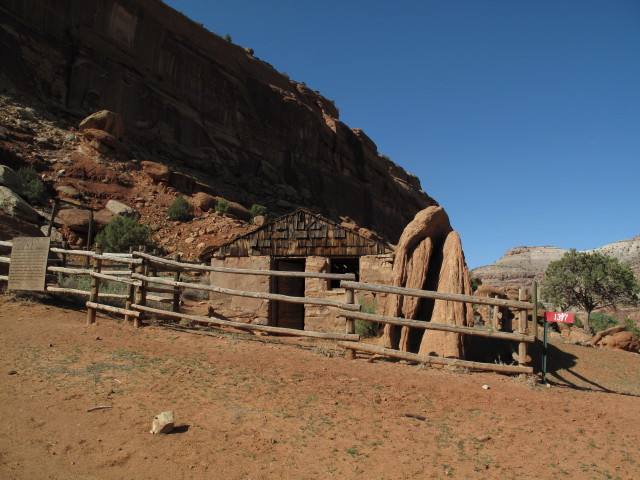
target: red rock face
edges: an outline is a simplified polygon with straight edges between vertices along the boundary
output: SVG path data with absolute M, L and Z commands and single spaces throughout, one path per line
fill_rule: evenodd
M 200 182 L 215 184 L 219 195 L 245 205 L 260 203 L 275 213 L 285 213 L 300 204 L 334 218 L 347 214 L 359 224 L 395 241 L 416 212 L 436 202 L 420 190 L 419 180 L 377 153 L 376 145 L 363 132 L 352 130 L 340 121 L 334 103 L 304 85 L 292 81 L 241 47 L 218 37 L 157 0 L 79 2 L 64 0 L 56 3 L 55 14 L 48 0 L 32 0 L 28 2 L 3 2 L 0 13 L 7 27 L 0 38 L 3 53 L 2 72 L 18 89 L 77 114 L 78 120 L 101 109 L 121 115 L 126 135 L 160 162 L 177 163 Z

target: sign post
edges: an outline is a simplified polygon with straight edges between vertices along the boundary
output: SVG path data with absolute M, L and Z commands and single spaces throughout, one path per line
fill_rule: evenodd
M 543 383 L 547 383 L 546 379 L 547 367 L 548 343 L 548 326 L 549 322 L 564 323 L 574 323 L 574 313 L 570 313 L 550 312 L 545 312 L 544 331 L 543 346 L 542 369 L 543 374 L 542 379 Z

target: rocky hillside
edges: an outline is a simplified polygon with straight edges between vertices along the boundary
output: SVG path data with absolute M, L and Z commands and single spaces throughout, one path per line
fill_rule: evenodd
M 541 247 L 516 247 L 506 252 L 502 258 L 492 265 L 477 268 L 472 271 L 473 276 L 480 279 L 485 284 L 497 287 L 510 286 L 529 286 L 534 279 L 541 281 L 548 264 L 559 259 L 568 251 L 560 248 L 548 246 Z M 640 278 L 640 235 L 633 238 L 612 243 L 596 249 L 586 250 L 585 252 L 596 252 L 617 258 L 624 264 L 629 265 L 635 272 L 637 277 Z
M 96 0 L 91 2 L 34 0 L 7 0 L 0 5 L 0 79 L 26 101 L 33 102 L 36 116 L 64 129 L 103 108 L 117 113 L 124 119 L 124 142 L 129 148 L 122 161 L 153 161 L 194 178 L 196 183 L 213 187 L 219 195 L 246 206 L 259 202 L 279 214 L 300 205 L 335 219 L 344 215 L 394 241 L 418 210 L 437 203 L 422 191 L 418 179 L 378 153 L 375 143 L 363 132 L 344 125 L 333 102 L 302 83 L 294 82 L 255 55 L 253 50 L 230 43 L 157 0 Z M 16 152 L 3 152 L 4 163 L 17 161 Z M 75 161 L 72 156 L 66 170 L 74 170 Z

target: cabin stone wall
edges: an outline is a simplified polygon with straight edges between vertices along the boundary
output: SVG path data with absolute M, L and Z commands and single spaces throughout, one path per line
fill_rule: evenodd
M 392 274 L 394 258 L 394 254 L 382 254 L 378 255 L 369 255 L 360 257 L 360 282 L 385 285 L 390 285 L 392 280 Z M 388 296 L 386 293 L 366 292 L 356 292 L 356 298 L 360 304 L 364 306 L 369 313 L 374 313 L 384 315 Z
M 233 296 L 212 292 L 210 296 L 210 307 L 212 314 L 235 321 L 268 325 L 269 321 L 269 301 L 244 297 Z M 333 307 L 305 305 L 304 324 L 305 330 L 324 332 L 344 332 L 346 320 L 338 315 L 338 308 Z M 267 293 L 270 291 L 271 277 L 267 276 L 245 275 L 227 273 L 211 272 L 211 285 L 232 289 Z M 360 256 L 360 281 L 368 283 L 389 284 L 393 265 L 393 254 L 379 254 Z M 212 258 L 211 265 L 222 267 L 261 270 L 270 270 L 272 263 L 272 256 L 251 256 L 249 257 L 238 257 Z M 330 281 L 321 279 L 307 278 L 305 282 L 305 296 L 344 302 L 346 293 L 344 288 L 330 288 Z M 372 309 L 375 313 L 384 314 L 388 294 L 368 292 L 356 292 L 356 301 Z M 305 260 L 305 272 L 329 273 L 329 257 L 318 256 L 307 256 Z
M 305 305 L 305 330 L 324 332 L 345 332 L 346 319 L 338 316 L 338 308 L 332 307 L 309 305 Z M 312 298 L 319 298 L 337 301 L 341 302 L 345 302 L 345 289 L 339 288 L 329 290 L 330 283 L 328 280 L 308 278 L 305 281 L 305 296 Z M 329 257 L 311 256 L 306 258 L 306 267 L 304 271 L 318 273 L 329 273 Z
M 268 325 L 268 300 L 234 296 L 211 292 L 209 303 L 211 314 L 234 321 Z M 210 279 L 210 285 L 231 289 L 266 293 L 270 291 L 270 276 L 211 272 Z M 271 256 L 254 256 L 252 257 L 228 257 L 224 259 L 212 258 L 211 265 L 219 267 L 261 270 L 270 270 Z

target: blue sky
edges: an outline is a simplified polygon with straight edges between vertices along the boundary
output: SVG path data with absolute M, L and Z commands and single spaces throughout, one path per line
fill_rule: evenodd
M 254 49 L 256 56 L 335 101 L 342 121 L 350 127 L 363 129 L 383 153 L 420 178 L 423 189 L 447 210 L 454 228 L 460 232 L 468 264 L 472 268 L 496 262 L 506 250 L 516 246 L 552 245 L 564 248 L 590 249 L 640 234 L 640 0 L 512 0 L 334 1 L 225 1 L 170 0 L 165 2 L 219 35 L 231 34 L 234 43 Z

